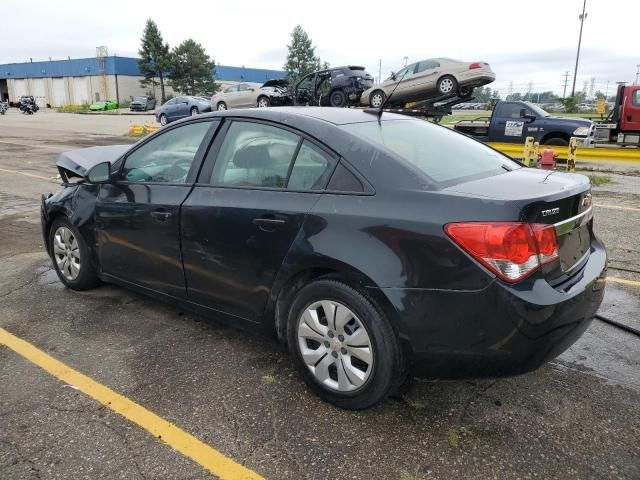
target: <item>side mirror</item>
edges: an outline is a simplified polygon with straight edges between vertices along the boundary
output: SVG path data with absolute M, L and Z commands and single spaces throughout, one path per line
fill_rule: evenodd
M 396 73 L 394 72 L 392 72 L 390 76 L 390 77 L 394 82 L 396 79 Z
M 102 162 L 92 167 L 87 173 L 86 177 L 89 183 L 96 184 L 102 184 L 110 182 L 111 178 L 110 169 L 111 171 L 111 166 L 110 162 Z

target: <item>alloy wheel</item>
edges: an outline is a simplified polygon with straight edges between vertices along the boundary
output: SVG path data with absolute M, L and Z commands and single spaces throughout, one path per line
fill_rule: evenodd
M 217 110 L 219 111 L 223 111 L 227 109 L 225 104 L 223 103 L 219 103 L 217 106 Z
M 267 100 L 265 97 L 261 97 L 258 101 L 258 108 L 267 108 L 269 105 Z
M 373 349 L 371 340 L 364 325 L 350 309 L 340 303 L 330 300 L 322 300 L 309 305 L 298 320 L 297 334 L 299 347 L 302 358 L 307 367 L 318 381 L 329 389 L 342 392 L 350 392 L 361 388 L 369 378 L 373 369 Z
M 374 93 L 376 94 L 372 95 L 371 102 L 371 106 L 377 108 L 378 108 L 382 105 L 383 101 L 382 94 L 380 93 Z
M 55 260 L 59 270 L 67 280 L 72 281 L 76 279 L 80 273 L 81 263 L 79 246 L 77 240 L 73 231 L 66 227 L 62 226 L 55 231 L 53 245 L 53 249 Z
M 441 93 L 449 93 L 452 91 L 454 86 L 453 81 L 449 78 L 444 78 L 440 83 L 440 89 Z

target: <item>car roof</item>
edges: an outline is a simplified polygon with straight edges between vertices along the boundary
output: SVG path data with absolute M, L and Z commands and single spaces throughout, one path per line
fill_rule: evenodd
M 223 116 L 234 117 L 243 117 L 268 120 L 281 121 L 283 116 L 311 118 L 337 125 L 356 123 L 374 122 L 378 121 L 378 116 L 374 113 L 367 113 L 364 109 L 352 108 L 315 107 L 305 106 L 294 106 L 292 107 L 273 107 L 265 109 L 240 109 L 215 112 L 207 115 L 217 117 Z M 380 119 L 381 121 L 398 120 L 415 120 L 410 117 L 396 114 L 387 113 L 383 113 Z

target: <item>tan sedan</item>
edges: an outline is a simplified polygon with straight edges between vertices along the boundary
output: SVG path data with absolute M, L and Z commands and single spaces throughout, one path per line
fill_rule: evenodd
M 375 85 L 362 93 L 361 104 L 379 108 L 393 91 L 392 100 L 393 104 L 420 101 L 438 97 L 463 95 L 471 92 L 473 88 L 485 85 L 495 80 L 495 75 L 487 62 L 464 62 L 446 58 L 436 58 L 416 62 L 405 67 L 380 84 Z

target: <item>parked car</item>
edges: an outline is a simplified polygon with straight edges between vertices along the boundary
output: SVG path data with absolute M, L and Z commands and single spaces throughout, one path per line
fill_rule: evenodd
M 87 290 L 102 281 L 117 283 L 250 330 L 272 333 L 287 344 L 306 382 L 324 399 L 344 408 L 368 408 L 399 387 L 408 373 L 455 377 L 515 374 L 534 369 L 568 348 L 586 330 L 603 299 L 607 254 L 594 232 L 589 180 L 586 176 L 526 168 L 479 142 L 444 127 L 399 115 L 376 115 L 357 109 L 283 107 L 222 112 L 191 118 L 162 129 L 134 145 L 96 147 L 63 153 L 56 162 L 65 187 L 43 197 L 41 206 L 44 243 L 61 282 L 73 290 Z M 85 181 L 71 183 L 72 175 Z
M 19 108 L 24 104 L 30 104 L 38 106 L 33 96 L 28 95 L 22 95 L 24 96 L 20 96 L 18 100 L 15 104 L 15 108 Z
M 103 111 L 117 109 L 119 108 L 118 102 L 111 100 L 107 100 L 105 101 L 99 101 L 94 103 L 89 106 L 89 110 L 94 111 Z
M 154 97 L 148 96 L 135 96 L 129 105 L 130 107 L 130 111 L 144 111 L 153 110 L 156 105 L 156 101 Z
M 364 70 L 363 66 L 348 66 L 338 67 L 317 71 L 307 75 L 297 82 L 292 92 L 292 100 L 295 105 L 326 106 L 341 107 L 358 104 L 363 91 L 373 85 L 373 76 Z
M 156 119 L 161 125 L 165 125 L 171 122 L 188 116 L 192 116 L 211 111 L 210 100 L 203 97 L 193 96 L 179 96 L 171 99 L 166 102 L 160 107 L 156 109 L 155 113 Z
M 434 58 L 420 61 L 407 66 L 391 76 L 381 84 L 375 85 L 363 92 L 361 99 L 362 104 L 379 108 L 393 91 L 392 100 L 394 104 L 422 101 L 437 97 L 463 95 L 470 93 L 475 88 L 495 81 L 495 75 L 487 62 L 464 62 L 446 58 Z
M 271 106 L 279 106 L 291 104 L 291 99 L 288 93 L 288 81 L 284 79 L 278 79 L 274 80 L 270 80 L 259 86 L 247 83 L 242 83 L 225 88 L 222 92 L 218 92 L 211 97 L 211 106 L 212 110 L 225 110 L 234 108 L 253 107 L 263 108 Z

